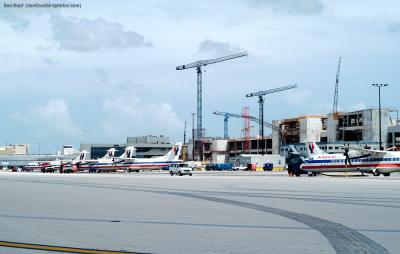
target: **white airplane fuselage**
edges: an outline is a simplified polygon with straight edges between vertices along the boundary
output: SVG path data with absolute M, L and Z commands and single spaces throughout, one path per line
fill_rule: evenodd
M 313 172 L 356 172 L 371 173 L 375 172 L 384 173 L 400 172 L 400 152 L 394 152 L 388 151 L 380 156 L 373 156 L 373 155 L 355 158 L 350 158 L 350 163 L 346 163 L 346 157 L 342 154 L 324 154 L 314 155 L 309 158 L 305 160 L 301 167 L 304 171 Z

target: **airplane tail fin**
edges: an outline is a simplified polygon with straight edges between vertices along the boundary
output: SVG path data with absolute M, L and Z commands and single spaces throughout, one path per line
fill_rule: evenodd
M 82 150 L 80 153 L 73 161 L 83 161 L 87 159 L 87 155 L 88 153 L 86 150 Z
M 325 152 L 321 149 L 319 147 L 316 143 L 317 142 L 313 142 L 309 143 L 306 143 L 306 145 L 307 153 L 309 157 L 313 155 L 327 154 L 325 153 L 327 152 Z
M 134 152 L 137 149 L 132 146 L 128 146 L 127 148 L 126 146 L 125 152 L 118 158 L 122 159 L 133 158 Z
M 108 149 L 108 150 L 105 156 L 102 157 L 102 159 L 110 159 L 114 157 L 116 150 L 115 148 L 112 148 Z
M 181 142 L 179 142 L 175 144 L 171 150 L 169 156 L 168 155 L 168 160 L 175 160 L 173 161 L 179 160 L 180 154 L 181 156 L 182 147 L 183 143 Z

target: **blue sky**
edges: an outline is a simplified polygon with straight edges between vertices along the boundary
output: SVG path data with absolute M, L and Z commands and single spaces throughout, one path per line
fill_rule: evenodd
M 176 71 L 175 66 L 246 50 L 250 53 L 248 57 L 208 66 L 203 76 L 203 123 L 208 135 L 223 136 L 223 119 L 210 113 L 215 110 L 241 113 L 243 106 L 249 106 L 251 114 L 258 115 L 258 100 L 246 98 L 246 93 L 297 83 L 299 88 L 266 97 L 264 119 L 271 120 L 311 113 L 327 113 L 332 110 L 334 86 L 338 57 L 342 55 L 342 67 L 339 92 L 339 109 L 354 110 L 377 105 L 377 91 L 370 83 L 390 83 L 382 92 L 383 106 L 399 108 L 398 61 L 400 57 L 400 4 L 396 1 L 356 1 L 290 0 L 228 0 L 222 1 L 113 1 L 80 1 L 82 9 L 11 9 L 0 6 L 0 50 L 2 105 L 0 112 L 2 123 L 0 142 L 15 143 L 30 143 L 33 153 L 40 141 L 42 151 L 52 152 L 64 144 L 78 146 L 81 141 L 121 143 L 125 141 L 126 136 L 151 135 L 168 135 L 175 141 L 182 141 L 184 121 L 188 121 L 188 131 L 191 127 L 191 113 L 196 111 L 196 70 Z M 240 136 L 243 123 L 237 119 L 230 119 L 230 136 Z

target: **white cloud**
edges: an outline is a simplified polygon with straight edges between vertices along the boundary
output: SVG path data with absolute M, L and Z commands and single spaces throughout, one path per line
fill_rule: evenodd
M 389 31 L 395 33 L 400 32 L 400 22 L 394 22 L 389 24 L 388 23 L 388 27 Z
M 66 101 L 62 99 L 51 99 L 44 105 L 35 106 L 31 108 L 24 110 L 17 110 L 11 113 L 10 118 L 20 122 L 26 124 L 36 132 L 44 133 L 48 133 L 48 137 L 52 134 L 61 135 L 67 137 L 72 137 L 79 134 L 79 129 L 77 125 L 73 120 L 70 115 L 68 105 Z
M 102 107 L 103 112 L 100 125 L 105 135 L 109 138 L 124 137 L 131 135 L 156 135 L 160 134 L 167 135 L 179 133 L 183 130 L 183 122 L 174 111 L 171 105 L 166 102 L 152 102 L 150 97 L 147 96 L 143 99 L 134 92 L 125 91 L 111 96 L 103 100 Z
M 352 111 L 362 110 L 367 108 L 367 104 L 364 102 L 358 102 L 354 104 L 353 104 L 350 109 Z
M 237 45 L 222 42 L 214 41 L 208 39 L 206 40 L 205 40 L 200 43 L 198 51 L 201 53 L 205 52 L 210 54 L 215 57 L 227 55 L 235 53 L 237 53 L 240 51 L 244 51 Z
M 108 74 L 104 69 L 100 68 L 96 68 L 95 71 L 99 79 L 99 82 L 103 84 L 105 84 L 109 83 L 109 79 Z
M 2 7 L 2 11 L 0 13 L 0 19 L 9 24 L 15 30 L 19 32 L 23 32 L 27 30 L 28 30 L 31 25 L 31 22 L 25 17 L 21 15 L 18 15 L 16 11 L 3 8 Z
M 109 22 L 102 18 L 98 18 L 95 20 L 91 20 L 84 18 L 79 19 L 74 17 L 52 16 L 50 20 L 52 27 L 53 38 L 59 45 L 61 49 L 74 51 L 85 52 L 93 51 L 103 49 L 118 49 L 134 47 L 153 47 L 152 42 L 147 40 L 141 35 L 133 31 L 125 31 L 123 26 L 121 24 Z
M 43 59 L 44 63 L 45 63 L 49 65 L 53 65 L 57 64 L 57 62 L 49 58 L 45 57 Z
M 38 25 L 32 19 L 38 16 L 49 14 L 53 14 L 58 12 L 58 9 L 52 8 L 29 8 L 21 7 L 23 8 L 9 7 L 4 7 L 3 4 L 21 4 L 25 5 L 26 1 L 20 0 L 13 0 L 13 1 L 1 3 L 0 19 L 7 23 L 16 31 L 21 33 L 27 31 L 32 28 L 32 24 Z M 36 0 L 35 3 L 47 3 L 47 0 Z
M 323 11 L 325 7 L 321 1 L 317 0 L 247 0 L 251 6 L 257 8 L 262 7 L 269 8 L 276 12 L 290 14 L 299 14 L 312 15 L 319 14 Z
M 311 92 L 308 90 L 306 90 L 297 88 L 293 90 L 286 91 L 284 96 L 286 101 L 289 105 L 294 106 L 306 104 L 309 104 L 310 102 L 311 96 Z

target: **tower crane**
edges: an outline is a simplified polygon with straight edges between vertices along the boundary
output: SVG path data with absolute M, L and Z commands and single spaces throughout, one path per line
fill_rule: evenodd
M 248 54 L 247 52 L 243 52 L 235 54 L 234 54 L 222 57 L 212 59 L 204 60 L 200 60 L 189 64 L 177 66 L 175 70 L 183 70 L 192 68 L 196 68 L 197 72 L 197 139 L 201 139 L 203 137 L 202 128 L 202 67 L 204 66 L 238 58 L 245 56 L 249 55 Z
M 213 111 L 213 114 L 217 115 L 224 116 L 224 136 L 225 138 L 225 133 L 227 137 L 228 135 L 228 122 L 226 119 L 229 119 L 229 117 L 238 118 L 243 118 L 248 117 L 250 120 L 251 121 L 262 125 L 268 128 L 276 131 L 281 132 L 281 128 L 280 127 L 264 121 L 263 124 L 259 119 L 259 118 L 249 115 L 250 116 L 244 116 L 241 114 L 228 113 L 228 112 Z
M 262 139 L 263 141 L 264 137 L 264 123 L 263 125 L 264 119 L 263 109 L 264 107 L 264 95 L 278 92 L 295 88 L 297 87 L 297 84 L 292 84 L 294 85 L 290 85 L 272 89 L 268 90 L 261 91 L 247 94 L 246 97 L 251 97 L 258 96 L 259 110 L 259 120 L 260 118 L 259 125 L 259 132 Z M 264 155 L 264 150 L 262 146 L 262 155 Z
M 334 97 L 333 109 L 333 113 L 337 113 L 338 101 L 338 92 L 339 78 L 341 62 L 341 57 L 339 57 L 338 65 L 337 69 L 336 78 L 335 88 Z

